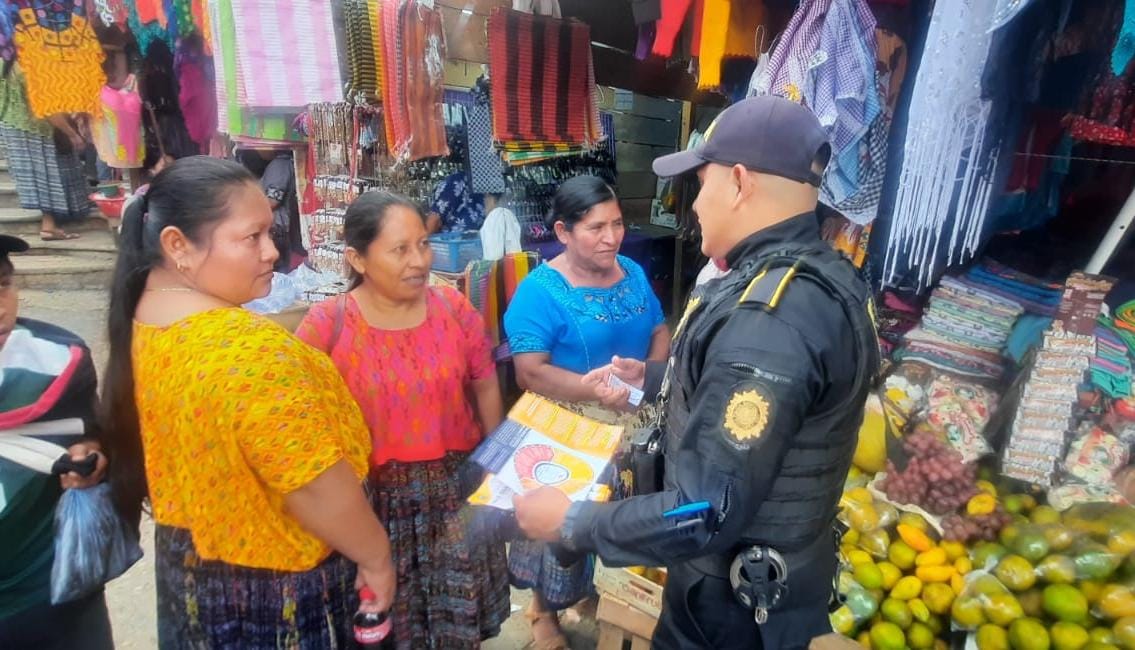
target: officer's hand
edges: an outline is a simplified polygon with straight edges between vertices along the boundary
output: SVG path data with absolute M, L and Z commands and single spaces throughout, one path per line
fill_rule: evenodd
M 517 522 L 520 528 L 529 539 L 548 542 L 560 542 L 560 529 L 571 503 L 564 493 L 552 487 L 543 487 L 523 495 L 514 495 L 513 500 Z

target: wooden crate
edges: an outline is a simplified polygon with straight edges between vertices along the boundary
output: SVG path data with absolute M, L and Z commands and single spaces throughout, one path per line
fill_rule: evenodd
M 599 631 L 597 650 L 623 650 L 625 640 L 631 642 L 631 650 L 649 650 L 654 631 L 658 620 L 623 601 L 608 594 L 601 594 L 596 615 Z
M 596 563 L 595 580 L 596 588 L 602 593 L 609 594 L 622 601 L 628 603 L 654 618 L 661 614 L 663 587 L 644 577 L 635 574 L 624 568 L 607 567 L 600 561 Z

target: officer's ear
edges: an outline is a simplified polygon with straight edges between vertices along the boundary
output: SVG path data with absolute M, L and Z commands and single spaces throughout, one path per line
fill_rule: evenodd
M 752 173 L 742 165 L 738 164 L 730 167 L 730 183 L 734 190 L 734 195 L 731 200 L 732 206 L 737 208 L 744 204 L 754 192 L 756 188 L 755 182 Z

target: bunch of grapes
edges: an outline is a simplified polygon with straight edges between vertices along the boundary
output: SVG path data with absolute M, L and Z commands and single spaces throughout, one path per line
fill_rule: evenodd
M 982 515 L 972 515 L 952 514 L 942 519 L 941 523 L 944 539 L 966 543 L 979 540 L 988 541 L 995 541 L 1001 529 L 1008 525 L 1012 517 L 998 504 L 996 509 L 993 513 Z
M 893 503 L 916 505 L 935 515 L 945 515 L 955 511 L 978 493 L 976 486 L 976 466 L 964 463 L 960 454 L 932 433 L 918 432 L 905 437 L 904 447 L 910 458 L 906 468 L 900 473 L 891 461 L 887 461 L 887 476 L 879 486 Z

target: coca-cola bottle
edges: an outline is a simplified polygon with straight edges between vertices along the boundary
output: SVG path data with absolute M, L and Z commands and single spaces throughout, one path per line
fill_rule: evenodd
M 354 616 L 354 635 L 359 648 L 367 650 L 395 650 L 395 640 L 392 631 L 392 623 L 388 612 L 368 612 L 360 609 Z M 359 592 L 360 598 L 363 602 L 376 600 L 376 595 L 368 586 L 364 586 Z

